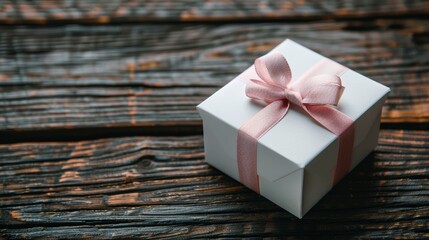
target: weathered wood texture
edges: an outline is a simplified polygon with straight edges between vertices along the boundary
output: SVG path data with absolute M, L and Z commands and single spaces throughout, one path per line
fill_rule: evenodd
M 423 131 L 382 130 L 379 145 L 371 155 L 312 209 L 304 219 L 299 220 L 203 162 L 203 140 L 201 136 L 179 137 L 141 137 L 104 139 L 93 141 L 54 143 L 25 143 L 0 146 L 1 161 L 0 166 L 0 225 L 4 236 L 13 239 L 46 237 L 48 232 L 51 238 L 87 237 L 100 239 L 140 237 L 148 238 L 197 237 L 250 237 L 255 236 L 324 237 L 359 238 L 388 236 L 394 238 L 429 238 L 429 132 Z
M 304 19 L 351 18 L 410 15 L 424 15 L 429 8 L 429 2 L 412 0 L 378 1 L 360 1 L 348 0 L 344 1 L 328 0 L 323 1 L 313 0 L 291 1 L 258 0 L 236 1 L 229 0 L 223 1 L 206 1 L 189 0 L 181 1 L 161 0 L 128 0 L 116 1 L 94 0 L 61 0 L 57 1 L 49 0 L 19 1 L 8 0 L 0 2 L 0 23 L 12 24 L 23 23 L 32 23 L 41 24 L 52 22 L 100 23 L 132 21 L 132 22 L 149 21 L 224 21 L 260 19 L 266 20 L 291 19 L 295 20 Z
M 142 1 L 91 1 L 67 0 L 15 1 L 7 0 L 0 3 L 0 142 L 25 141 L 17 144 L 0 144 L 0 239 L 49 239 L 176 238 L 244 237 L 337 238 L 429 238 L 429 131 L 382 130 L 378 147 L 371 155 L 314 207 L 301 221 L 204 163 L 202 136 L 149 136 L 106 138 L 87 141 L 64 142 L 71 134 L 79 138 L 138 134 L 175 135 L 199 132 L 202 125 L 194 107 L 246 68 L 256 59 L 286 38 L 291 38 L 390 87 L 392 91 L 383 110 L 382 122 L 397 129 L 417 122 L 425 128 L 429 120 L 429 1 L 396 0 L 392 1 L 270 1 Z M 27 142 L 42 138 L 51 142 Z
M 179 125 L 201 126 L 200 119 L 195 110 L 196 105 L 247 67 L 257 58 L 288 37 L 293 39 L 366 75 L 392 88 L 391 93 L 384 108 L 382 122 L 428 122 L 429 115 L 429 20 L 376 20 L 365 22 L 338 22 L 283 24 L 178 25 L 173 24 L 159 25 L 131 25 L 36 27 L 0 27 L 0 131 L 11 130 L 72 129 L 102 127 L 165 126 Z

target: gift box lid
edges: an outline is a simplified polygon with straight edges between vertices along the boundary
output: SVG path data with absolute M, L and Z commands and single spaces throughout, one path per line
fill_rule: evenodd
M 299 169 L 304 168 L 328 146 L 338 141 L 336 136 L 316 123 L 307 116 L 291 108 L 284 118 L 258 140 L 258 175 L 270 181 L 276 181 Z M 355 121 L 355 132 L 354 147 L 362 142 L 377 119 L 384 99 L 390 90 L 386 87 L 350 69 L 341 78 L 345 89 L 337 108 Z M 263 107 L 245 95 L 245 79 L 258 79 L 253 64 L 229 83 L 197 106 L 199 111 L 203 111 L 221 120 L 226 124 L 237 130 Z M 320 60 L 324 57 L 308 49 L 291 40 L 288 39 L 272 50 L 283 54 L 287 60 L 292 70 L 292 82 L 298 78 Z M 324 167 L 331 169 L 336 165 L 336 158 L 323 160 Z M 270 157 L 260 156 L 265 150 L 271 151 Z

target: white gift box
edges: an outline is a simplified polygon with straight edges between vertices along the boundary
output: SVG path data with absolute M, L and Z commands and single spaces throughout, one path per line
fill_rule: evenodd
M 338 137 L 316 123 L 310 117 L 291 108 L 284 118 L 259 139 L 257 146 L 257 173 L 259 177 L 260 194 L 300 218 L 314 206 L 332 187 L 332 177 L 337 158 L 339 144 Z M 204 137 L 206 161 L 210 164 L 236 180 L 240 181 L 239 177 L 237 159 L 237 134 L 239 128 L 260 110 L 264 107 L 256 103 L 245 95 L 245 79 L 254 69 L 253 65 L 196 107 L 203 120 Z M 351 170 L 372 151 L 377 144 L 381 112 L 381 108 L 390 89 L 352 70 L 348 70 L 341 78 L 345 90 L 338 104 L 338 109 L 355 121 L 355 130 Z M 286 40 L 272 50 L 282 53 L 287 60 L 292 71 L 292 83 L 324 57 L 290 40 Z

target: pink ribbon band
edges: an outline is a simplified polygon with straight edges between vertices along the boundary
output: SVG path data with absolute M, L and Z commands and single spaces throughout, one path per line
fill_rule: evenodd
M 237 159 L 240 181 L 249 188 L 259 193 L 259 181 L 257 173 L 257 141 L 285 116 L 291 106 L 307 115 L 320 125 L 338 136 L 339 142 L 339 147 L 336 165 L 333 173 L 332 184 L 334 185 L 349 172 L 351 165 L 354 136 L 354 121 L 349 117 L 335 108 L 344 90 L 341 81 L 340 76 L 346 72 L 348 68 L 324 58 L 305 73 L 295 82 L 291 84 L 292 73 L 286 59 L 279 53 L 271 53 L 256 59 L 255 64 L 256 72 L 260 79 L 252 79 L 246 83 L 246 95 L 253 99 L 266 102 L 268 104 L 239 128 L 237 138 Z

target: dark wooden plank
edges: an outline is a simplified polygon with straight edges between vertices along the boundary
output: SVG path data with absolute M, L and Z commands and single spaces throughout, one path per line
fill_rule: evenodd
M 427 122 L 429 118 L 429 20 L 375 20 L 367 22 L 338 22 L 283 24 L 194 25 L 190 24 L 93 26 L 27 27 L 2 27 L 0 38 L 0 133 L 9 134 L 20 131 L 114 127 L 201 126 L 200 119 L 195 110 L 196 105 L 250 65 L 258 56 L 262 55 L 287 37 L 291 38 L 368 76 L 393 88 L 383 112 L 382 123 L 409 122 Z
M 142 237 L 146 238 L 173 237 L 240 237 L 263 236 L 369 238 L 379 238 L 387 236 L 394 238 L 429 238 L 429 133 L 424 131 L 382 130 L 379 140 L 379 145 L 373 153 L 313 208 L 301 221 L 203 162 L 203 141 L 201 136 L 175 137 L 139 137 L 104 139 L 89 141 L 57 143 L 25 143 L 0 145 L 1 160 L 0 165 L 0 225 L 2 234 L 11 239 L 34 238 L 60 238 L 81 237 L 101 239 Z
M 0 23 L 6 24 L 29 23 L 43 24 L 55 22 L 101 23 L 130 21 L 135 22 L 160 21 L 222 21 L 253 20 L 283 20 L 288 19 L 299 20 L 337 18 L 352 18 L 411 15 L 427 15 L 429 7 L 429 2 L 419 0 L 371 1 L 348 0 L 344 1 L 327 0 L 323 1 L 312 0 L 294 1 L 255 0 L 239 1 L 204 1 L 188 0 L 184 1 L 156 0 L 111 1 L 93 0 L 88 1 L 72 0 L 63 0 L 57 1 L 49 0 L 17 1 L 7 0 L 0 3 Z

